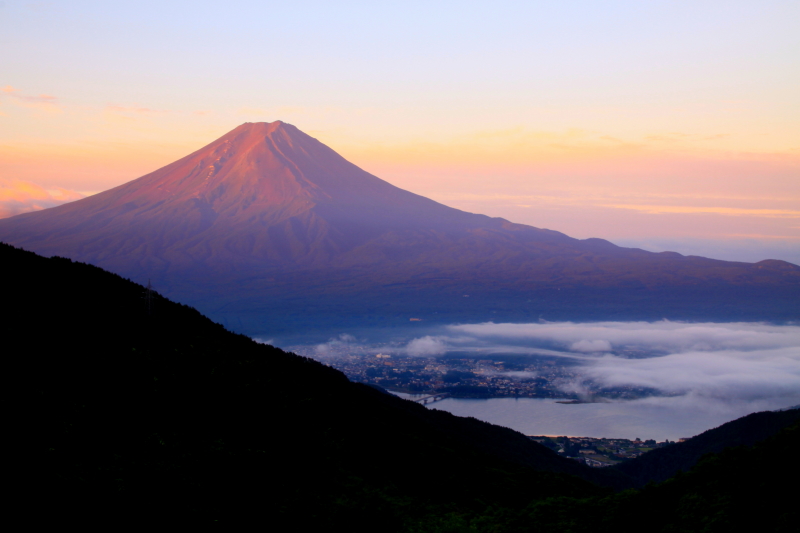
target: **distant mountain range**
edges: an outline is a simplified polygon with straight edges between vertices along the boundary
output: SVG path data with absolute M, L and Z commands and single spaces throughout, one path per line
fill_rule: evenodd
M 410 317 L 432 322 L 497 320 L 580 319 L 661 319 L 794 320 L 800 318 L 800 267 L 783 261 L 767 260 L 752 264 L 619 247 L 600 239 L 575 239 L 558 232 L 457 210 L 391 185 L 353 165 L 326 146 L 291 125 L 279 122 L 243 124 L 200 150 L 154 172 L 113 189 L 57 207 L 0 220 L 0 240 L 47 256 L 58 255 L 94 264 L 146 284 L 149 279 L 164 294 L 193 306 L 236 330 L 252 333 L 330 326 L 408 324 Z

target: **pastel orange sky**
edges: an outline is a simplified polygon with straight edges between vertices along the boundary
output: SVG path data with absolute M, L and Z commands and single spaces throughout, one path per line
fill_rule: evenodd
M 297 2 L 291 5 L 236 1 L 224 10 L 206 2 L 145 2 L 114 7 L 93 0 L 70 3 L 6 1 L 0 4 L 0 188 L 19 210 L 27 190 L 33 205 L 43 189 L 57 201 L 110 188 L 142 175 L 200 148 L 243 122 L 283 120 L 318 138 L 354 163 L 391 183 L 454 207 L 557 230 L 578 238 L 603 237 L 619 244 L 746 261 L 774 257 L 800 263 L 800 31 L 800 4 L 793 2 L 593 2 L 587 1 L 529 2 L 406 4 L 391 7 L 354 3 Z

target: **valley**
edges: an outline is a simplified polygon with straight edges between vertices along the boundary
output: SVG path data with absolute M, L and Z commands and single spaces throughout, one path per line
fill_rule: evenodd
M 51 512 L 41 519 L 118 521 L 120 516 L 248 523 L 290 519 L 304 530 L 393 531 L 526 531 L 533 527 L 579 531 L 616 530 L 652 523 L 636 513 L 671 515 L 664 529 L 706 518 L 705 511 L 684 506 L 697 493 L 723 509 L 720 528 L 742 508 L 716 489 L 717 463 L 700 460 L 705 453 L 719 453 L 723 472 L 738 471 L 725 488 L 756 499 L 781 522 L 787 514 L 782 493 L 749 489 L 766 470 L 776 480 L 785 472 L 772 450 L 796 446 L 796 411 L 772 412 L 797 402 L 796 321 L 800 316 L 800 266 L 777 260 L 743 263 L 620 247 L 599 238 L 576 239 L 559 232 L 458 210 L 396 187 L 360 169 L 317 140 L 289 124 L 277 121 L 242 125 L 195 152 L 136 180 L 73 202 L 0 220 L 0 253 L 14 312 L 2 326 L 8 338 L 34 341 L 34 349 L 14 351 L 26 420 L 19 429 L 30 448 L 31 502 L 46 502 Z M 377 339 L 367 349 L 347 331 L 417 332 L 399 344 Z M 437 394 L 426 407 L 385 391 Z M 672 440 L 696 435 L 682 443 L 646 448 L 623 439 Z M 569 439 L 536 441 L 525 435 L 566 435 Z M 692 473 L 668 482 L 681 468 Z

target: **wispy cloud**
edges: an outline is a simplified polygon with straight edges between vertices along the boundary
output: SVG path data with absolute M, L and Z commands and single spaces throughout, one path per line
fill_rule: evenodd
M 691 351 L 644 359 L 632 359 L 610 355 L 605 355 L 587 364 L 581 371 L 584 377 L 600 385 L 609 387 L 632 386 L 653 388 L 671 395 L 692 395 L 711 398 L 751 400 L 767 398 L 797 398 L 800 393 L 800 344 L 779 349 L 744 351 L 739 350 L 703 351 Z
M 409 354 L 421 347 L 431 347 L 424 355 L 443 355 L 448 353 L 545 354 L 568 358 L 574 366 L 575 379 L 560 384 L 565 392 L 577 392 L 624 386 L 650 388 L 665 394 L 748 402 L 766 400 L 791 403 L 800 402 L 800 325 L 779 326 L 757 323 L 688 323 L 662 321 L 658 322 L 544 323 L 519 324 L 495 323 L 456 325 L 445 327 L 442 336 L 431 335 L 411 340 L 407 346 Z
M 666 132 L 668 133 L 652 134 L 644 136 L 644 139 L 648 141 L 672 143 L 676 142 L 697 141 L 708 141 L 721 140 L 730 137 L 730 134 L 713 134 L 709 135 L 705 134 L 690 134 L 678 132 Z
M 406 348 L 408 355 L 417 356 L 432 356 L 441 355 L 447 352 L 448 348 L 443 338 L 431 336 L 425 336 L 413 340 L 409 342 Z
M 142 107 L 135 104 L 131 106 L 112 105 L 108 104 L 105 109 L 106 111 L 114 113 L 146 115 L 160 115 L 173 113 L 173 111 L 164 109 L 154 109 L 146 107 Z
M 616 322 L 574 323 L 570 322 L 514 324 L 510 323 L 485 323 L 447 326 L 448 334 L 461 333 L 481 340 L 515 344 L 519 346 L 548 344 L 566 349 L 579 343 L 601 341 L 610 348 L 600 351 L 647 350 L 651 352 L 671 353 L 689 351 L 712 351 L 732 349 L 743 350 L 755 350 L 779 348 L 790 346 L 800 346 L 800 326 L 779 326 L 757 323 L 689 323 L 666 321 L 653 322 Z
M 0 218 L 5 218 L 19 214 L 44 209 L 82 198 L 82 194 L 62 188 L 46 189 L 36 184 L 27 181 L 0 179 Z
M 663 214 L 667 213 L 684 214 L 694 214 L 703 213 L 733 216 L 751 216 L 773 218 L 800 218 L 800 210 L 780 209 L 757 209 L 726 207 L 702 206 L 648 205 L 644 205 L 615 203 L 616 204 L 599 204 L 603 207 L 619 209 L 627 209 L 649 214 Z
M 346 333 L 342 333 L 337 337 L 329 339 L 328 342 L 319 344 L 314 347 L 315 356 L 323 358 L 338 353 L 342 347 L 346 347 L 356 342 L 358 340 L 353 336 Z
M 32 95 L 22 93 L 18 88 L 8 85 L 0 88 L 0 92 L 8 97 L 18 105 L 51 111 L 55 111 L 59 110 L 59 105 L 58 98 L 54 96 L 46 94 Z
M 499 358 L 520 357 L 526 366 L 530 356 L 548 356 L 547 368 L 555 356 L 564 359 L 568 371 L 552 380 L 563 393 L 576 394 L 597 403 L 564 406 L 545 399 L 532 410 L 529 403 L 498 399 L 485 402 L 444 402 L 437 407 L 462 416 L 473 416 L 532 434 L 647 437 L 661 440 L 689 436 L 750 413 L 800 404 L 800 325 L 781 326 L 753 323 L 611 322 L 588 323 L 537 323 L 519 324 L 497 323 L 464 324 L 430 328 L 414 339 L 393 334 L 390 339 L 373 338 L 370 342 L 345 334 L 315 347 L 286 347 L 314 357 L 359 356 L 373 357 L 378 353 L 398 356 Z M 528 381 L 551 374 L 532 370 L 503 370 L 486 364 L 475 373 Z M 603 397 L 604 389 L 649 389 L 653 394 L 633 400 L 613 400 Z

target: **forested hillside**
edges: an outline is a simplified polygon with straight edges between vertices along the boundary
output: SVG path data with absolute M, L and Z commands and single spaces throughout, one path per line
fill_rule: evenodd
M 750 446 L 776 434 L 782 429 L 800 420 L 800 408 L 782 411 L 754 413 L 705 432 L 686 441 L 654 450 L 634 460 L 622 463 L 613 468 L 631 477 L 638 486 L 642 486 L 652 481 L 664 481 L 682 471 L 687 471 L 696 464 L 701 457 L 709 453 L 718 453 L 727 448 L 739 446 Z
M 795 516 L 779 486 L 792 474 L 791 451 L 797 448 L 797 427 L 751 449 L 737 449 L 703 461 L 688 474 L 640 491 L 612 492 L 631 483 L 630 473 L 584 467 L 560 456 L 511 430 L 429 409 L 348 380 L 337 370 L 227 331 L 190 308 L 169 301 L 138 285 L 95 267 L 59 258 L 48 259 L 0 244 L 0 259 L 4 267 L 8 313 L 2 324 L 13 385 L 13 414 L 20 424 L 12 433 L 24 451 L 24 483 L 14 510 L 29 522 L 128 524 L 140 520 L 251 522 L 266 526 L 288 520 L 295 530 L 399 531 L 612 531 L 638 526 L 657 531 L 692 531 L 694 520 L 709 524 L 709 531 L 723 531 L 731 523 L 771 513 L 761 531 L 780 530 Z M 756 507 L 740 506 L 742 501 L 755 501 Z
M 604 491 L 583 480 L 555 472 L 593 473 L 510 430 L 432 410 L 350 381 L 332 368 L 228 332 L 190 308 L 166 300 L 140 286 L 98 268 L 58 258 L 47 259 L 2 244 L 0 256 L 9 283 L 6 294 L 16 309 L 3 324 L 4 338 L 17 338 L 16 373 L 26 424 L 22 433 L 29 451 L 33 499 L 57 513 L 80 518 L 170 514 L 218 521 L 285 513 L 308 525 L 341 522 L 355 526 L 381 523 L 381 531 L 403 530 L 425 515 L 453 510 L 477 512 L 488 505 L 514 505 L 555 494 L 590 496 Z
M 753 446 L 728 448 L 718 454 L 709 454 L 687 473 L 683 473 L 659 485 L 649 485 L 640 491 L 629 490 L 607 497 L 582 499 L 568 498 L 551 498 L 534 502 L 521 514 L 503 524 L 503 531 L 544 532 L 548 531 L 613 532 L 642 530 L 654 533 L 693 532 L 724 533 L 740 531 L 796 532 L 799 518 L 797 492 L 794 488 L 800 469 L 792 458 L 800 444 L 800 423 L 796 422 L 775 435 Z

